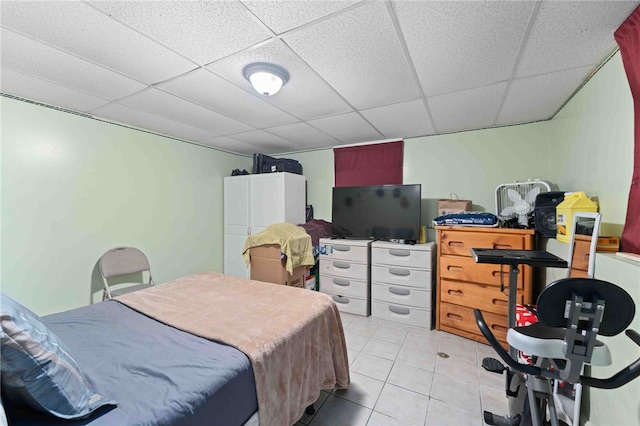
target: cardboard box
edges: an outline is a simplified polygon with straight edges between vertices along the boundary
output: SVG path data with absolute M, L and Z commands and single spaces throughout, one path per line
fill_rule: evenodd
M 289 274 L 286 269 L 286 261 L 281 258 L 280 244 L 269 244 L 256 247 L 250 248 L 250 279 L 260 281 L 303 288 L 305 287 L 305 275 L 307 271 L 307 266 L 301 266 L 293 270 L 293 274 Z

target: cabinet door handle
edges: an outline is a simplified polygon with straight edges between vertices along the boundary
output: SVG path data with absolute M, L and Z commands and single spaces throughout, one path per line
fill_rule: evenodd
M 342 245 L 334 244 L 334 250 L 337 251 L 341 251 L 345 252 L 350 251 L 351 247 L 347 245 Z
M 403 257 L 410 256 L 411 252 L 409 250 L 401 249 L 390 249 L 389 252 L 390 255 L 395 256 L 401 256 Z
M 395 313 L 401 315 L 409 315 L 410 313 L 410 309 L 407 308 L 390 305 L 389 304 L 388 309 L 393 313 Z
M 411 291 L 409 289 L 393 287 L 389 287 L 388 290 L 391 293 L 397 295 L 406 296 L 410 295 Z
M 409 276 L 411 272 L 410 271 L 410 270 L 402 268 L 389 268 L 389 273 L 393 275 L 400 276 Z
M 345 279 L 337 278 L 333 278 L 333 283 L 340 286 L 350 286 L 350 281 Z
M 340 269 L 348 269 L 350 268 L 350 264 L 345 262 L 342 262 L 334 261 L 333 264 L 334 267 Z
M 348 304 L 350 301 L 350 299 L 342 296 L 333 295 L 332 298 L 335 302 L 343 304 Z

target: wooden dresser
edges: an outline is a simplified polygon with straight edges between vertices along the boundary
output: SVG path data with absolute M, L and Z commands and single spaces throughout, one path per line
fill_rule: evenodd
M 506 346 L 509 266 L 476 263 L 470 252 L 470 248 L 523 249 L 534 249 L 534 230 L 453 226 L 436 226 L 437 234 L 437 245 L 436 328 L 441 330 L 486 343 L 476 324 L 473 312 L 474 307 L 482 310 L 484 318 L 496 337 Z M 521 266 L 518 281 L 517 303 L 533 303 L 533 279 L 532 268 L 528 266 Z M 504 293 L 500 290 L 501 278 L 504 285 Z

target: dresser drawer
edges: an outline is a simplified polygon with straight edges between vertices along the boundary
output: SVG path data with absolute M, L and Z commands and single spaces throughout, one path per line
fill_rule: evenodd
M 366 298 L 368 293 L 367 282 L 345 278 L 329 276 L 322 276 L 320 282 L 320 291 L 333 294 L 345 296 L 353 296 L 362 298 Z
M 445 280 L 441 280 L 440 295 L 441 301 L 461 306 L 480 309 L 484 311 L 506 316 L 508 315 L 508 296 L 500 291 L 499 287 L 465 283 L 456 281 Z M 519 292 L 516 296 L 516 303 L 524 304 L 523 293 Z
M 420 327 L 431 328 L 431 311 L 429 310 L 381 302 L 377 302 L 373 301 L 371 308 L 371 315 L 376 318 L 412 326 Z
M 427 269 L 430 270 L 432 263 L 432 252 L 429 250 L 413 250 L 407 246 L 407 248 L 399 248 L 395 247 L 391 248 L 385 247 L 378 247 L 372 246 L 371 260 L 372 264 L 379 264 Z
M 431 292 L 426 290 L 402 286 L 396 286 L 382 283 L 372 282 L 371 292 L 372 300 L 421 308 L 431 310 Z
M 499 286 L 502 278 L 504 286 L 508 288 L 510 266 L 506 265 L 486 264 L 478 263 L 472 258 L 457 256 L 443 256 L 440 258 L 439 271 L 441 279 L 448 279 L 462 281 L 476 282 L 490 285 Z M 517 279 L 517 287 L 522 290 L 524 281 L 523 273 L 519 273 Z M 521 271 L 525 267 L 520 267 Z
M 432 278 L 431 271 L 392 266 L 388 266 L 372 265 L 371 274 L 371 280 L 374 281 L 426 289 L 427 290 L 431 290 L 431 282 Z
M 339 243 L 340 240 L 330 240 L 320 239 L 320 258 L 325 259 L 340 260 L 353 261 L 366 263 L 368 260 L 368 246 L 369 242 L 367 241 L 358 242 L 358 244 Z
M 447 231 L 445 230 L 441 232 L 439 251 L 443 254 L 472 257 L 470 250 L 472 248 L 514 249 L 525 249 L 525 237 L 521 235 L 505 234 L 487 234 L 475 232 L 453 231 Z
M 368 304 L 367 304 L 366 300 L 352 297 L 348 297 L 330 294 L 329 294 L 339 310 L 341 311 L 358 315 L 368 316 L 369 314 Z
M 440 303 L 439 319 L 441 324 L 475 334 L 482 335 L 475 320 L 473 309 L 447 303 Z M 483 312 L 483 316 L 490 329 L 498 340 L 506 341 L 507 327 L 507 317 L 488 312 Z
M 368 269 L 366 264 L 356 263 L 343 260 L 331 259 L 331 260 L 320 258 L 320 272 L 321 276 L 328 275 L 350 279 L 367 280 Z
M 590 249 L 591 239 L 587 237 L 576 235 L 574 243 L 574 250 L 571 268 L 581 270 L 586 272 L 588 269 L 590 253 Z

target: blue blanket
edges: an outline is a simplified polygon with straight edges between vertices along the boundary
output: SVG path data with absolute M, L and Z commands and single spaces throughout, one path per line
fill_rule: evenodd
M 93 413 L 88 419 L 68 421 L 9 405 L 3 400 L 10 425 L 134 425 L 192 425 L 196 424 L 219 425 L 242 425 L 257 411 L 257 400 L 252 366 L 246 355 L 232 347 L 195 336 L 157 322 L 115 301 L 108 301 L 44 317 L 43 321 L 67 344 L 94 390 L 119 403 L 117 407 L 105 407 Z

